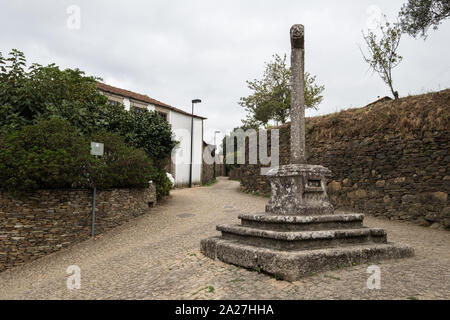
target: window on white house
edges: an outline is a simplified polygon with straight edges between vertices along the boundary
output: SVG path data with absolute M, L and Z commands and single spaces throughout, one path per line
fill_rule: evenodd
M 107 103 L 111 105 L 113 105 L 117 106 L 121 105 L 121 103 L 117 101 L 109 99 L 108 99 Z
M 143 113 L 145 109 L 143 108 L 132 106 L 131 109 L 133 112 L 139 113 Z
M 157 111 L 157 114 L 162 117 L 165 121 L 168 121 L 168 117 L 167 113 L 161 112 L 162 111 Z

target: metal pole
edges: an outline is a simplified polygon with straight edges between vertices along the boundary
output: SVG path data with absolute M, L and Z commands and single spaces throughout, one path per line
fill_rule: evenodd
M 93 193 L 92 208 L 92 217 L 91 232 L 91 236 L 94 237 L 95 235 L 95 216 L 96 198 L 96 186 L 94 185 Z
M 194 114 L 194 102 L 192 102 L 192 108 L 191 127 L 191 144 L 190 161 L 190 165 L 189 184 L 189 188 L 192 188 L 192 179 L 193 161 L 193 132 Z

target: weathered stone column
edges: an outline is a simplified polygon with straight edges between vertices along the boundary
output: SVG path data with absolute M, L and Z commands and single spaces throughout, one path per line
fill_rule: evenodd
M 299 24 L 292 26 L 290 31 L 291 43 L 291 109 L 290 113 L 291 117 L 291 164 L 306 164 L 305 141 L 305 116 L 304 71 L 304 26 Z
M 305 37 L 304 26 L 300 24 L 296 24 L 291 27 L 290 31 L 291 53 L 291 108 L 290 112 L 291 120 L 291 154 L 290 165 L 283 166 L 271 170 L 268 174 L 272 189 L 272 196 L 266 208 L 267 213 L 289 215 L 322 215 L 335 213 L 329 200 L 326 190 L 327 178 L 332 174 L 329 170 L 322 166 L 308 165 L 306 160 L 305 139 L 305 94 L 304 71 L 305 50 L 304 39 Z

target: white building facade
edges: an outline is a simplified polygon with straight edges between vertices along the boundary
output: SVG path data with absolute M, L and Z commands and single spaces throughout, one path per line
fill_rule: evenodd
M 172 154 L 171 162 L 167 170 L 175 178 L 175 187 L 185 187 L 189 185 L 191 162 L 191 122 L 193 118 L 192 169 L 192 185 L 200 185 L 202 180 L 203 150 L 203 132 L 204 130 L 203 121 L 207 119 L 196 115 L 194 116 L 180 109 L 176 108 L 144 95 L 111 86 L 101 83 L 97 83 L 97 89 L 108 97 L 109 103 L 119 104 L 123 104 L 127 111 L 137 111 L 144 109 L 157 112 L 171 125 L 173 134 L 173 139 L 179 142 Z

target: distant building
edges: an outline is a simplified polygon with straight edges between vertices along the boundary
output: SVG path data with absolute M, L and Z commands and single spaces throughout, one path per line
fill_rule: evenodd
M 167 121 L 171 124 L 176 140 L 180 142 L 176 151 L 175 162 L 171 162 L 167 170 L 175 179 L 175 185 L 179 187 L 189 185 L 191 142 L 190 139 L 191 123 L 192 115 L 189 113 L 149 97 L 145 95 L 118 88 L 98 82 L 97 89 L 108 97 L 108 102 L 112 104 L 123 104 L 126 110 L 137 112 L 144 109 L 155 111 Z M 203 122 L 206 118 L 194 114 L 193 139 L 193 159 L 192 184 L 201 184 L 202 179 L 203 147 L 203 130 L 204 132 Z
M 376 100 L 365 106 L 366 107 L 368 107 L 381 102 L 384 102 L 393 100 L 393 99 L 387 96 L 383 96 L 385 97 L 378 97 L 377 100 Z

